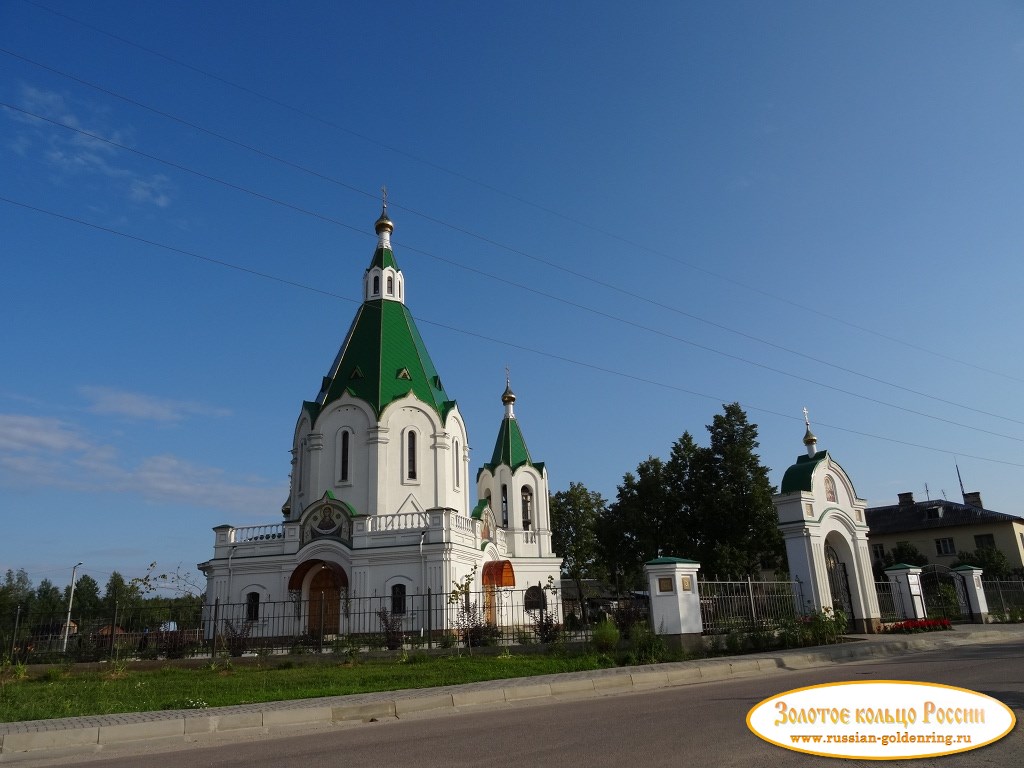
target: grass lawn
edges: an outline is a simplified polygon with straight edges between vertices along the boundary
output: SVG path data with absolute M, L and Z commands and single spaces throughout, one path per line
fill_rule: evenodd
M 610 667 L 616 664 L 610 657 L 591 654 L 567 655 L 534 654 L 503 656 L 430 656 L 415 654 L 403 658 L 348 661 L 336 660 L 298 664 L 285 658 L 268 658 L 255 665 L 232 664 L 221 661 L 194 669 L 168 664 L 159 669 L 139 670 L 115 664 L 108 670 L 81 672 L 68 668 L 54 668 L 38 673 L 7 665 L 0 673 L 0 722 L 8 722 L 127 712 L 201 708 L 272 701 L 439 686 Z

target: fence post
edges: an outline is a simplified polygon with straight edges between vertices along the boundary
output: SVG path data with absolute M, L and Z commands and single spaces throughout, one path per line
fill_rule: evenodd
M 432 589 L 428 586 L 427 593 L 427 645 L 428 649 L 432 648 Z
M 219 597 L 215 598 L 211 644 L 211 658 L 216 659 L 217 643 L 219 620 L 219 614 L 220 602 Z
M 116 645 L 115 639 L 117 623 L 118 602 L 115 599 L 114 608 L 113 620 L 111 625 L 109 654 L 110 658 L 116 659 L 115 653 Z
M 20 619 L 21 605 L 18 604 L 16 613 L 16 617 L 12 639 L 11 648 L 11 657 L 12 663 L 17 662 L 16 651 L 15 653 Z
M 1000 600 L 1001 610 L 1005 617 L 1007 612 L 1003 595 L 1001 588 L 1001 582 L 998 580 L 996 580 L 997 592 Z
M 747 577 L 748 594 L 750 609 L 751 627 L 755 626 L 757 621 L 755 604 L 753 595 L 752 580 L 749 574 Z
M 320 613 L 320 625 L 318 649 L 319 654 L 323 652 L 323 645 L 325 626 L 325 605 L 324 592 L 321 590 Z

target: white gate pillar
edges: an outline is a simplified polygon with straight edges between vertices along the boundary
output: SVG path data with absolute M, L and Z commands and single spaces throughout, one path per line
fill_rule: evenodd
M 900 563 L 886 568 L 884 572 L 887 578 L 892 585 L 894 599 L 901 600 L 904 616 L 908 619 L 925 619 L 926 613 L 921 584 L 920 575 L 923 570 L 919 567 Z
M 652 623 L 654 632 L 664 637 L 667 643 L 686 650 L 692 650 L 702 647 L 702 624 L 697 579 L 700 564 L 696 561 L 672 557 L 661 557 L 644 563 L 644 572 L 650 598 Z
M 988 612 L 987 599 L 985 595 L 981 578 L 983 569 L 964 564 L 951 569 L 956 573 L 963 576 L 973 623 L 988 623 Z

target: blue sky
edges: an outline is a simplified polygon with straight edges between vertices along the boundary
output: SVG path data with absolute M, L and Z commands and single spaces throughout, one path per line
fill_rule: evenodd
M 291 438 L 301 402 L 314 396 L 351 321 L 372 250 L 381 184 L 388 184 L 396 256 L 406 275 L 407 298 L 435 363 L 468 422 L 474 468 L 488 459 L 502 414 L 505 367 L 509 365 L 522 428 L 534 458 L 548 464 L 552 491 L 578 481 L 612 499 L 621 476 L 689 430 L 700 440 L 723 402 L 740 401 L 760 428 L 761 456 L 775 481 L 802 450 L 802 408 L 809 408 L 814 430 L 871 505 L 893 503 L 901 490 L 960 500 L 955 465 L 989 508 L 1021 515 L 1024 439 L 1021 285 L 1024 236 L 1024 9 L 1018 3 L 528 3 L 524 4 L 187 2 L 168 4 L 10 0 L 0 5 L 0 351 L 0 564 L 64 584 L 77 561 L 102 584 L 113 569 L 135 576 L 150 562 L 190 570 L 211 555 L 213 525 L 277 522 L 286 492 Z

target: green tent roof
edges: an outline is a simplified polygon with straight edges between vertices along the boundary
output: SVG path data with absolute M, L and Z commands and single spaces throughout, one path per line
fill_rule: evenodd
M 346 393 L 368 402 L 378 416 L 389 403 L 410 393 L 435 410 L 443 422 L 456 403 L 447 395 L 410 312 L 401 302 L 382 299 L 364 301 L 358 311 L 329 376 L 325 377 L 322 388 L 315 402 L 306 402 L 304 406 L 314 421 L 323 408 Z M 382 254 L 390 254 L 390 250 L 378 248 L 374 258 Z
M 369 269 L 376 267 L 384 269 L 389 267 L 398 271 L 400 270 L 394 257 L 393 251 L 389 248 L 378 246 L 374 253 Z
M 533 462 L 519 426 L 515 418 L 507 416 L 502 421 L 490 462 L 484 464 L 481 470 L 486 469 L 493 472 L 494 468 L 500 465 L 507 465 L 514 470 L 527 463 L 542 472 L 544 464 Z

